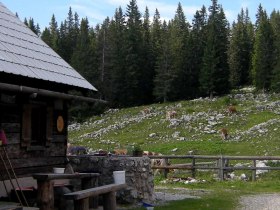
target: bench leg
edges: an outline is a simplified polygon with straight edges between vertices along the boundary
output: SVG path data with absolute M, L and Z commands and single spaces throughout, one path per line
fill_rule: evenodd
M 98 185 L 98 181 L 97 177 L 91 177 L 89 178 L 83 178 L 81 183 L 82 187 L 82 189 L 87 189 L 95 187 L 99 186 Z M 98 208 L 98 196 L 94 196 L 96 197 L 90 197 L 89 200 L 89 208 Z
M 103 209 L 106 210 L 116 210 L 116 193 L 117 192 L 113 191 L 105 194 L 103 194 Z
M 53 181 L 37 181 L 38 191 L 37 200 L 37 204 L 40 209 L 41 210 L 53 210 L 54 208 L 54 198 L 53 185 Z
M 85 199 L 75 200 L 74 201 L 74 209 L 77 210 L 89 210 L 89 198 L 83 198 Z

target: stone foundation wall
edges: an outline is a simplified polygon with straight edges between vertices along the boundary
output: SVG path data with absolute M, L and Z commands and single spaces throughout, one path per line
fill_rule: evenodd
M 113 171 L 125 171 L 126 177 L 126 184 L 128 185 L 127 189 L 118 192 L 117 195 L 118 201 L 124 203 L 136 203 L 140 201 L 151 202 L 154 200 L 154 192 L 153 173 L 151 168 L 150 159 L 146 157 L 106 156 L 93 156 L 87 155 L 85 156 L 73 156 L 69 157 L 70 162 L 75 172 L 97 172 L 101 174 L 98 181 L 98 185 L 104 185 L 114 183 L 113 176 Z

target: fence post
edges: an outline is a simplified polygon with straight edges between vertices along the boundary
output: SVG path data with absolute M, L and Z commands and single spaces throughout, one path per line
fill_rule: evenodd
M 195 157 L 192 157 L 192 176 L 194 179 L 196 175 L 195 162 Z
M 221 181 L 225 180 L 224 179 L 224 160 L 222 156 L 221 157 L 219 160 L 219 176 Z
M 166 179 L 168 174 L 169 170 L 169 169 L 165 168 L 164 171 L 164 176 Z M 164 158 L 165 162 L 165 165 L 168 166 L 168 158 Z
M 256 181 L 256 169 L 253 169 L 252 172 L 252 181 Z M 256 167 L 256 160 L 253 160 L 253 167 Z

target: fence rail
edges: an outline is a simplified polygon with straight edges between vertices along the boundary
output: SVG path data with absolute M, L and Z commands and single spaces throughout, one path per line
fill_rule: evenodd
M 164 169 L 164 175 L 166 178 L 170 169 L 190 170 L 192 171 L 192 175 L 194 178 L 196 174 L 196 170 L 200 169 L 209 170 L 217 170 L 220 180 L 224 180 L 225 175 L 227 171 L 242 170 L 251 170 L 252 174 L 252 181 L 256 181 L 256 170 L 280 170 L 280 167 L 256 167 L 256 161 L 267 160 L 280 160 L 280 156 L 212 156 L 190 155 L 185 156 L 181 155 L 176 155 L 168 156 L 162 155 L 164 156 L 149 156 L 149 158 L 154 159 L 165 159 L 164 163 L 168 163 L 170 159 L 188 159 L 192 161 L 190 163 L 180 164 L 172 164 L 168 165 L 152 166 L 153 169 Z M 252 161 L 252 164 L 247 166 L 230 166 L 230 161 L 234 160 Z M 196 162 L 199 160 L 212 160 L 212 162 Z

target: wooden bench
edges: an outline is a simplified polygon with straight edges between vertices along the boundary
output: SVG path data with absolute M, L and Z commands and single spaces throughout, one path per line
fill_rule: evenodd
M 74 200 L 74 209 L 77 210 L 89 210 L 89 198 L 101 195 L 103 196 L 103 209 L 106 210 L 116 210 L 116 191 L 117 191 L 126 187 L 128 185 L 124 184 L 108 184 L 110 185 L 106 185 L 88 189 L 74 192 L 65 194 L 64 197 L 68 200 Z
M 53 210 L 54 208 L 54 182 L 55 180 L 68 179 L 81 179 L 81 184 L 82 189 L 89 189 L 93 187 L 97 186 L 97 178 L 98 178 L 100 174 L 98 173 L 83 173 L 65 174 L 43 173 L 35 173 L 37 174 L 33 174 L 33 178 L 37 180 L 38 192 L 37 200 L 37 204 L 40 209 L 41 210 Z

